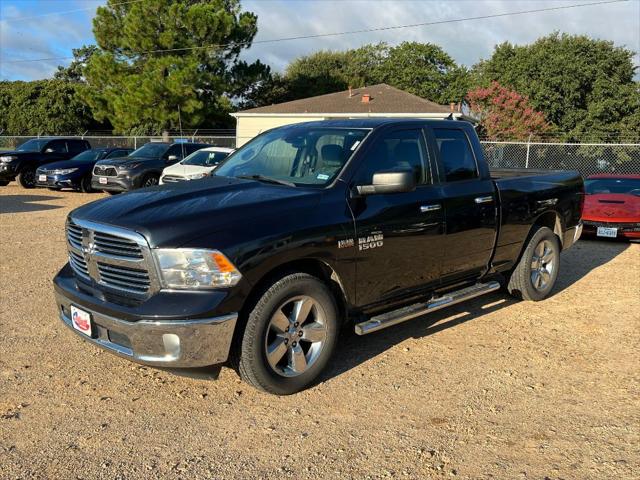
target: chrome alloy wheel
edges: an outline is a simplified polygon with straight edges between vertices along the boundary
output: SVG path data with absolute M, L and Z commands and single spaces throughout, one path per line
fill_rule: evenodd
M 550 283 L 555 265 L 555 255 L 553 243 L 548 240 L 542 240 L 536 247 L 533 253 L 531 265 L 531 280 L 532 284 L 536 290 L 541 291 L 545 290 Z
M 300 375 L 306 371 L 315 363 L 324 347 L 327 335 L 327 329 L 325 313 L 320 304 L 309 296 L 298 296 L 288 300 L 277 309 L 273 315 L 267 328 L 265 340 L 265 351 L 268 362 L 272 369 L 280 375 L 287 377 L 294 377 Z

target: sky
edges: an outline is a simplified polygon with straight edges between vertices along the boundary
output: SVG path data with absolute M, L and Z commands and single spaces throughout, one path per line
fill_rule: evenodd
M 629 0 L 622 3 L 589 6 L 564 10 L 394 30 L 254 45 L 241 56 L 248 61 L 258 59 L 281 72 L 292 59 L 322 49 L 340 50 L 383 41 L 393 45 L 405 41 L 431 42 L 440 45 L 459 63 L 470 66 L 491 55 L 495 45 L 507 41 L 516 44 L 526 44 L 555 31 L 578 34 L 611 41 L 635 51 L 634 64 L 640 64 L 640 0 Z M 532 1 L 510 0 L 243 0 L 243 9 L 257 13 L 259 30 L 255 40 L 344 31 L 427 22 L 593 2 L 599 0 L 548 0 Z M 97 6 L 104 4 L 106 0 L 0 0 L 0 80 L 30 80 L 50 77 L 58 65 L 67 64 L 70 60 L 50 60 L 20 63 L 9 63 L 14 60 L 72 56 L 72 49 L 94 42 L 91 23 Z

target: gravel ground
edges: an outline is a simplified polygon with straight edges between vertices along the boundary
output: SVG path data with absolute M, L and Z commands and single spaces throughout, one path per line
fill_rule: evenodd
M 637 479 L 640 466 L 640 245 L 614 242 L 582 241 L 562 256 L 562 270 L 553 296 L 541 303 L 518 302 L 496 293 L 363 338 L 347 333 L 341 339 L 339 353 L 319 386 L 294 396 L 280 398 L 261 394 L 240 382 L 234 371 L 223 367 L 218 380 L 186 377 L 130 363 L 84 343 L 59 322 L 54 308 L 51 279 L 66 260 L 63 226 L 67 211 L 102 195 L 23 189 L 13 184 L 0 190 L 0 478 L 219 478 L 308 478 L 312 479 L 429 478 Z

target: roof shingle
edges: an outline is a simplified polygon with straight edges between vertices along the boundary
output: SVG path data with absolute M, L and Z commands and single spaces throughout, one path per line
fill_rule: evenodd
M 450 107 L 437 104 L 383 83 L 375 85 L 354 89 L 349 97 L 349 90 L 302 99 L 245 110 L 237 113 L 275 114 L 326 113 L 409 113 L 414 114 L 437 113 L 450 113 Z M 370 102 L 362 102 L 362 96 L 369 93 L 370 97 Z

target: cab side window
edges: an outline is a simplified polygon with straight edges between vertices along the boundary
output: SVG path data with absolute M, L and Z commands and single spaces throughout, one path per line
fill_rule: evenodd
M 433 130 L 440 156 L 446 182 L 452 182 L 473 179 L 478 177 L 478 172 L 476 163 L 468 140 L 464 132 L 458 129 L 452 129 L 434 128 Z
M 50 149 L 55 153 L 67 153 L 67 149 L 66 142 L 65 140 L 53 140 L 46 145 L 45 150 L 45 151 Z
M 87 149 L 85 141 L 81 140 L 68 140 L 67 143 L 69 149 L 69 153 L 73 155 L 79 154 Z
M 179 160 L 180 159 L 184 158 L 183 153 L 183 145 L 179 144 L 173 144 L 167 151 L 164 156 L 165 160 L 166 159 L 170 158 L 168 157 L 174 155 L 177 156 Z M 186 153 L 186 147 L 185 149 L 185 155 Z
M 413 171 L 418 184 L 430 183 L 429 171 L 427 167 L 428 159 L 421 129 L 412 129 L 410 130 L 392 131 L 377 139 L 372 147 L 368 152 L 361 168 L 361 172 L 358 176 L 359 183 L 370 184 L 374 173 L 382 171 L 393 171 L 409 169 Z

